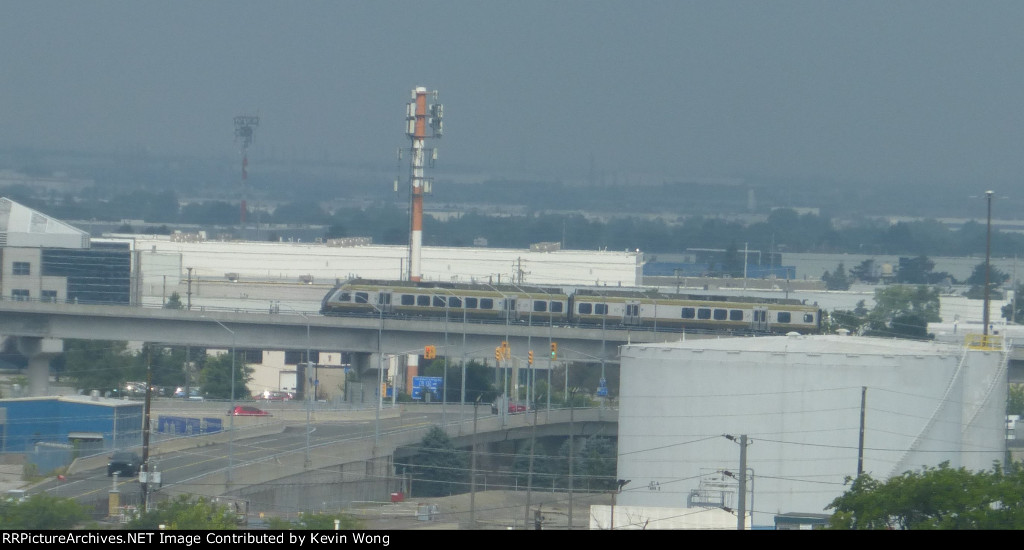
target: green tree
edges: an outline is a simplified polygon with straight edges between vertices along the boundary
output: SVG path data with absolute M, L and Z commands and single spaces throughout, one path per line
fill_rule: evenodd
M 1002 317 L 1008 321 L 1017 322 L 1024 320 L 1024 300 L 1017 300 L 1017 297 L 1024 295 L 1024 284 L 1018 284 L 1014 291 L 1014 299 L 1008 304 L 1001 309 Z
M 336 514 L 316 513 L 302 513 L 297 519 L 293 520 L 275 517 L 267 519 L 267 527 L 272 530 L 313 530 L 326 531 L 335 529 L 335 520 L 339 521 L 338 528 L 342 530 L 364 530 L 363 522 L 352 515 L 340 513 Z
M 413 476 L 413 490 L 418 497 L 427 497 L 446 496 L 464 492 L 468 484 L 466 455 L 456 450 L 446 432 L 438 426 L 434 426 L 427 433 L 418 445 L 416 454 L 410 459 L 410 469 Z
M 52 530 L 73 529 L 88 518 L 88 510 L 80 503 L 72 499 L 52 496 L 45 493 L 36 493 L 23 502 L 17 502 L 6 500 L 0 502 L 0 530 Z
M 579 476 L 580 481 L 591 490 L 610 490 L 616 487 L 617 457 L 617 447 L 616 442 L 613 438 L 593 436 L 586 439 L 576 455 L 576 465 L 574 469 L 574 476 Z
M 827 290 L 849 290 L 851 283 L 845 271 L 843 262 L 840 262 L 837 267 L 834 273 L 831 274 L 826 270 L 822 276 L 823 283 L 825 282 Z
M 481 396 L 481 403 L 490 403 L 498 393 L 493 384 L 493 371 L 482 363 L 473 360 L 466 363 L 466 394 L 465 402 L 471 403 Z M 460 402 L 462 386 L 462 366 L 449 362 L 447 373 L 447 388 L 446 397 L 449 402 Z M 423 371 L 425 376 L 443 377 L 445 371 L 443 358 L 442 360 L 428 360 Z
M 835 529 L 1024 529 L 1024 472 L 1020 463 L 1015 463 L 1006 471 L 997 463 L 991 470 L 974 472 L 962 468 L 952 469 L 947 461 L 936 467 L 926 467 L 918 471 L 909 471 L 883 482 L 865 474 L 853 479 L 847 478 L 850 488 L 825 508 L 835 510 L 829 526 Z
M 896 282 L 902 284 L 922 285 L 931 282 L 931 278 L 935 263 L 926 256 L 922 255 L 914 258 L 900 258 L 899 267 L 896 276 Z
M 145 368 L 127 348 L 127 342 L 111 341 L 65 339 L 64 344 L 64 353 L 55 360 L 54 367 L 66 377 L 71 379 L 78 389 L 116 390 L 124 387 L 124 383 L 130 380 L 145 379 Z
M 199 382 L 205 395 L 211 398 L 230 399 L 232 390 L 231 371 L 232 361 L 232 351 L 216 356 L 206 357 L 203 366 L 199 372 Z M 235 398 L 251 396 L 251 392 L 247 385 L 251 380 L 254 369 L 245 365 L 240 356 L 236 356 L 234 360 L 235 369 L 234 394 Z
M 129 522 L 127 527 L 131 529 L 156 530 L 162 528 L 168 530 L 233 530 L 238 528 L 237 514 L 227 506 L 212 502 L 202 497 L 196 497 L 192 495 L 180 495 L 175 498 L 160 502 L 155 509 L 143 513 L 137 518 Z
M 174 309 L 179 310 L 185 308 L 181 301 L 181 298 L 179 293 L 175 291 L 170 296 L 167 301 L 164 305 L 164 309 Z
M 1009 392 L 1007 406 L 1007 415 L 1016 415 L 1024 417 L 1024 384 L 1019 384 L 1013 383 L 1009 385 Z
M 939 294 L 937 289 L 924 285 L 893 285 L 875 290 L 875 308 L 868 314 L 869 328 L 868 334 L 890 336 L 920 338 L 927 337 L 927 323 L 932 322 L 940 322 L 939 309 Z
M 157 386 L 176 386 L 184 384 L 185 350 L 154 344 L 145 344 L 136 359 L 142 366 L 143 371 L 148 365 L 152 370 L 152 385 Z
M 965 294 L 966 297 L 973 299 L 984 299 L 985 292 L 986 268 L 986 263 L 982 262 L 975 266 L 973 271 L 966 281 L 971 287 Z M 1001 299 L 1003 294 L 996 289 L 1009 279 L 1010 275 L 1003 272 L 997 268 L 990 266 L 988 270 L 989 290 L 989 299 Z
M 855 279 L 865 283 L 875 283 L 880 279 L 876 274 L 874 259 L 866 259 L 850 270 L 850 275 Z

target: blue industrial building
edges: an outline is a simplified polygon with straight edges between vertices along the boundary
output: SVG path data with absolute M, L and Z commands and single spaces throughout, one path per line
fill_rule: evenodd
M 0 450 L 4 453 L 23 453 L 27 462 L 36 465 L 41 474 L 69 464 L 77 457 L 88 456 L 142 445 L 143 403 L 84 396 L 65 396 L 61 397 L 35 397 L 0 400 Z

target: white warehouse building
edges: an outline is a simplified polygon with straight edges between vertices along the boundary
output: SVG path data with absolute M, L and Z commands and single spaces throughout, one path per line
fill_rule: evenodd
M 229 275 L 243 281 L 263 281 L 329 283 L 350 278 L 397 280 L 407 279 L 409 246 L 360 244 L 349 246 L 333 246 L 329 243 L 260 242 L 249 241 L 179 240 L 170 236 L 123 236 L 137 253 L 142 277 L 143 295 L 159 295 L 158 289 L 166 284 L 177 285 L 191 267 L 193 277 L 225 279 Z M 422 252 L 422 276 L 425 281 L 509 283 L 538 285 L 561 284 L 607 286 L 639 286 L 642 282 L 643 253 L 637 250 L 624 251 L 503 249 L 468 247 L 423 247 Z
M 1006 443 L 1007 355 L 1000 349 L 983 349 L 928 342 L 847 336 L 790 336 L 685 341 L 622 346 L 618 443 L 618 478 L 630 481 L 618 497 L 618 504 L 649 507 L 720 506 L 737 510 L 741 436 L 747 436 L 746 463 L 748 478 L 745 509 L 754 513 L 746 525 L 771 526 L 776 514 L 795 513 L 819 514 L 848 488 L 844 479 L 856 476 L 861 452 L 864 472 L 879 480 L 946 461 L 953 467 L 984 471 L 1004 458 Z M 864 438 L 860 444 L 862 405 Z

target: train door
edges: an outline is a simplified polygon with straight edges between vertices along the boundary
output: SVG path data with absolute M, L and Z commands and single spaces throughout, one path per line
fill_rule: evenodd
M 764 308 L 754 308 L 752 311 L 751 329 L 755 331 L 768 331 L 769 327 L 767 310 Z
M 517 299 L 514 297 L 507 297 L 503 300 L 504 306 L 503 316 L 507 319 L 514 321 L 518 320 Z
M 624 309 L 624 313 L 622 321 L 624 325 L 640 325 L 641 323 L 639 308 L 640 310 L 640 302 L 636 301 L 626 301 Z
M 379 291 L 378 296 L 377 305 L 383 313 L 389 314 L 393 312 L 392 301 L 392 293 L 389 289 L 388 291 Z

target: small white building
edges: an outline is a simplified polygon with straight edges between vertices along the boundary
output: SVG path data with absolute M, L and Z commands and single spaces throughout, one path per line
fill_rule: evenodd
M 982 349 L 930 342 L 830 335 L 733 338 L 624 346 L 621 350 L 618 477 L 632 482 L 617 498 L 620 505 L 675 508 L 700 503 L 738 510 L 740 438 L 746 436 L 747 510 L 753 510 L 753 526 L 770 526 L 776 513 L 823 513 L 832 500 L 846 491 L 845 478 L 857 476 L 860 461 L 864 472 L 881 479 L 946 461 L 952 466 L 984 471 L 1005 457 L 1006 354 L 1000 349 Z

